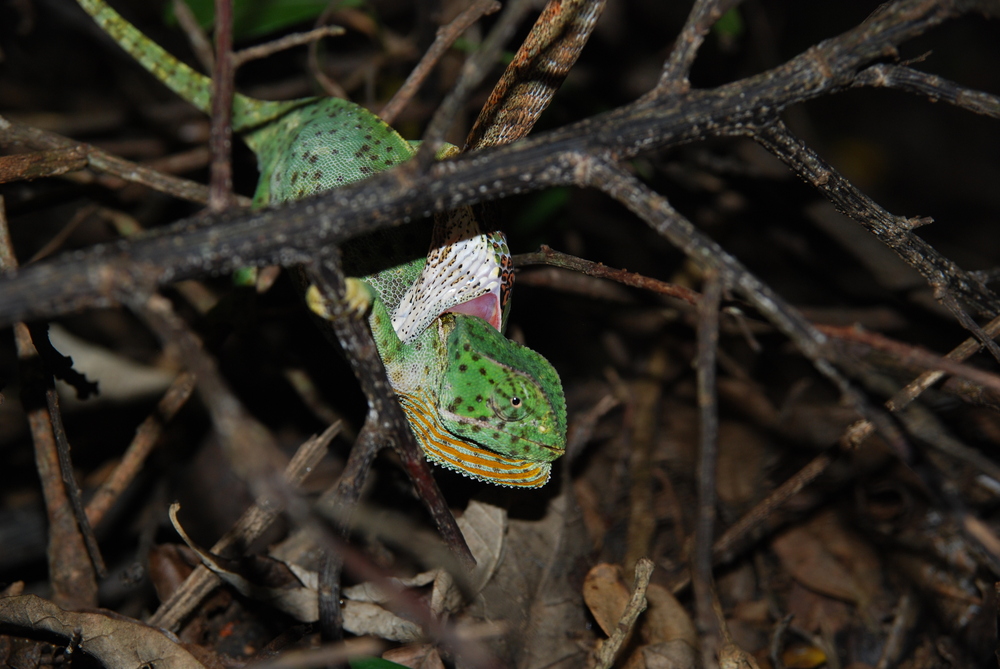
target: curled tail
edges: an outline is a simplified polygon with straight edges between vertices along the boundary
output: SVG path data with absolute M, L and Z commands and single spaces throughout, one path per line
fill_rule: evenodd
M 77 0 L 78 3 L 117 44 L 171 90 L 206 114 L 211 114 L 211 98 L 212 82 L 210 78 L 196 71 L 170 54 L 127 21 L 103 0 Z M 302 105 L 306 100 L 299 100 L 279 102 L 257 100 L 237 93 L 234 98 L 232 124 L 234 131 L 242 133 L 261 126 Z

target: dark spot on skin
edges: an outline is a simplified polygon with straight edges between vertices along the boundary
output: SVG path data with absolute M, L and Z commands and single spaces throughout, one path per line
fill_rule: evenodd
M 470 405 L 467 405 L 466 410 L 471 413 L 474 409 L 474 407 Z
M 482 395 L 477 395 L 476 400 L 476 401 L 480 403 L 483 402 L 484 398 L 483 399 Z
M 428 374 L 430 373 L 430 369 L 429 366 L 425 366 L 424 369 L 424 374 Z
M 472 361 L 477 362 L 480 360 L 480 356 L 476 354 L 473 354 L 471 357 Z
M 462 363 L 459 367 L 459 371 L 462 372 L 468 371 L 467 370 L 467 365 L 463 364 Z
M 322 176 L 322 172 L 317 170 L 314 174 L 314 180 L 318 181 L 321 180 Z
M 309 162 L 314 165 L 318 162 L 318 158 L 319 157 L 314 154 L 309 157 Z
M 487 376 L 487 372 L 484 367 L 480 367 L 479 369 L 479 373 L 483 376 Z M 491 381 L 490 379 L 490 383 L 493 383 L 492 379 Z
M 471 345 L 467 343 L 463 345 L 463 350 L 467 352 L 471 350 Z
M 497 432 L 493 432 L 492 435 L 491 435 L 494 440 L 496 440 L 500 438 L 500 434 Z
M 461 358 L 461 354 L 460 352 L 456 352 L 454 358 L 455 356 L 455 360 L 460 360 Z
M 480 426 L 476 425 L 472 425 L 470 430 L 474 433 L 476 433 L 480 432 L 482 428 Z
M 516 444 L 520 439 L 518 436 L 514 435 L 510 435 L 510 439 L 509 440 L 511 444 Z
M 365 166 L 361 166 L 359 169 L 360 172 L 365 175 L 369 175 L 373 173 L 373 170 L 369 167 Z

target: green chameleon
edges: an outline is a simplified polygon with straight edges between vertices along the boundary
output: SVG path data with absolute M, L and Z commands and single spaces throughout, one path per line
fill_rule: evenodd
M 509 254 L 501 233 L 481 234 L 469 207 L 436 219 L 429 256 L 390 266 L 349 282 L 349 300 L 371 308 L 370 325 L 382 360 L 412 429 L 429 460 L 469 476 L 500 485 L 538 487 L 547 482 L 552 462 L 565 451 L 566 407 L 558 373 L 541 355 L 504 337 L 511 273 Z M 253 206 L 263 207 L 357 181 L 409 159 L 416 148 L 376 116 L 352 102 L 333 98 L 310 98 L 287 101 L 263 101 L 236 94 L 231 124 L 257 156 L 260 173 Z M 210 113 L 211 81 L 170 55 L 120 16 L 102 0 L 76 0 L 120 46 L 173 91 L 205 113 Z M 309 305 L 322 316 L 327 311 L 315 290 L 309 291 Z

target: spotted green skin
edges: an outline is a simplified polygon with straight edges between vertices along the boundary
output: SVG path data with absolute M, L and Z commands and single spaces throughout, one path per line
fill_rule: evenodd
M 411 341 L 401 342 L 392 326 L 390 313 L 420 274 L 426 259 L 418 257 L 363 277 L 372 292 L 371 327 L 380 355 L 413 429 L 429 458 L 469 476 L 503 485 L 540 486 L 549 478 L 549 463 L 564 453 L 566 428 L 565 401 L 557 373 L 541 355 L 509 340 L 481 319 L 463 314 L 443 314 Z M 256 154 L 261 174 L 254 198 L 254 207 L 265 207 L 361 180 L 414 156 L 415 148 L 378 117 L 348 101 L 331 98 L 312 98 L 282 102 L 261 101 L 237 94 L 234 99 L 232 125 Z M 171 89 L 206 113 L 210 112 L 211 81 L 174 58 L 122 18 L 102 0 L 76 0 L 118 44 Z M 448 443 L 467 442 L 474 453 L 496 453 L 501 461 L 480 468 L 465 465 L 458 450 L 446 457 L 428 442 L 442 439 Z M 507 473 L 531 469 L 529 474 L 515 475 Z
M 528 460 L 554 460 L 565 451 L 566 415 L 562 393 L 552 393 L 551 388 L 559 387 L 559 378 L 549 362 L 532 350 L 507 340 L 499 347 L 494 331 L 480 318 L 462 316 L 456 327 L 448 336 L 447 349 L 450 359 L 446 374 L 442 375 L 438 400 L 441 420 L 451 433 L 489 446 L 493 451 Z

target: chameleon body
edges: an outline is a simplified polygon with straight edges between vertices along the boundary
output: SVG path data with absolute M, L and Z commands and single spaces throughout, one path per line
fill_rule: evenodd
M 429 460 L 467 475 L 501 485 L 539 487 L 548 480 L 551 463 L 565 451 L 566 405 L 557 372 L 542 356 L 503 337 L 511 275 L 510 259 L 502 234 L 481 234 L 470 209 L 464 208 L 436 220 L 430 259 L 418 258 L 380 268 L 361 279 L 371 301 L 370 325 L 387 373 L 417 439 Z M 348 101 L 332 98 L 310 98 L 282 102 L 260 101 L 238 94 L 234 98 L 232 124 L 257 156 L 260 173 L 253 206 L 263 207 L 357 181 L 409 159 L 416 148 L 375 115 Z M 211 81 L 174 58 L 100 0 L 76 0 L 119 45 L 172 90 L 207 114 L 211 109 Z

